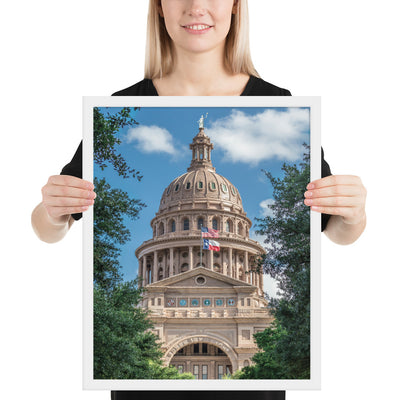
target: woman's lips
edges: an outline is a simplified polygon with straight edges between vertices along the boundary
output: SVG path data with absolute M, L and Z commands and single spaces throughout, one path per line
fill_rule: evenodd
M 204 24 L 194 24 L 192 25 L 188 25 L 182 26 L 185 30 L 186 31 L 193 34 L 200 34 L 208 32 L 212 27 L 212 26 Z

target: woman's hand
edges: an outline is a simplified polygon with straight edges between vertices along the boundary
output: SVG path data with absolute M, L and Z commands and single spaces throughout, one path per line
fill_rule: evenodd
M 96 195 L 94 191 L 94 186 L 92 183 L 76 177 L 65 175 L 56 175 L 50 177 L 47 183 L 42 189 L 42 203 L 47 212 L 48 216 L 56 223 L 65 221 L 72 214 L 86 211 L 94 202 Z
M 360 178 L 356 176 L 346 175 L 332 175 L 327 177 L 310 182 L 307 186 L 307 190 L 304 195 L 305 197 L 304 203 L 312 208 L 311 210 L 318 212 L 332 215 L 325 230 L 325 232 L 330 239 L 339 244 L 348 244 L 353 242 L 360 236 L 364 229 L 366 224 L 366 215 L 365 210 L 366 196 L 367 192 Z
M 42 240 L 48 243 L 53 243 L 59 241 L 65 236 L 73 222 L 72 214 L 86 211 L 94 202 L 96 195 L 94 192 L 94 185 L 87 181 L 72 176 L 62 175 L 56 175 L 50 177 L 47 183 L 42 189 L 42 202 L 33 210 L 31 219 L 33 228 L 38 237 Z

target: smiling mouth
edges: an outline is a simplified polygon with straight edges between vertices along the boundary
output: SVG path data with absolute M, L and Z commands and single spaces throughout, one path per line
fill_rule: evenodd
M 198 31 L 204 31 L 209 29 L 213 26 L 208 25 L 198 24 L 194 25 L 186 25 L 182 27 L 189 30 Z

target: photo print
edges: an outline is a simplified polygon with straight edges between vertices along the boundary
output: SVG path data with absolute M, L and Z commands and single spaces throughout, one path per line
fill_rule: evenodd
M 84 380 L 86 388 L 133 390 L 250 390 L 319 388 L 319 242 L 320 228 L 318 217 L 303 204 L 303 194 L 309 181 L 320 176 L 319 98 L 260 98 L 256 99 L 190 98 L 108 98 L 84 98 L 84 177 L 94 182 L 97 195 L 93 211 L 84 219 L 84 294 Z

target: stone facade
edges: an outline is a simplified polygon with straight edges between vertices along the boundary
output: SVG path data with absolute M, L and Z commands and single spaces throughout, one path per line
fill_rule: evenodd
M 244 212 L 239 192 L 229 180 L 216 173 L 211 161 L 212 143 L 204 131 L 202 125 L 190 146 L 192 153 L 192 162 L 186 173 L 178 177 L 165 189 L 160 202 L 159 210 L 151 222 L 154 237 L 137 248 L 135 254 L 139 261 L 139 273 L 147 290 L 141 305 L 150 310 L 155 332 L 163 344 L 165 365 L 173 365 L 183 372 L 191 372 L 199 379 L 220 379 L 224 375 L 251 364 L 251 357 L 258 351 L 253 339 L 253 334 L 266 328 L 272 322 L 263 293 L 263 283 L 262 274 L 256 271 L 256 258 L 265 251 L 258 242 L 249 239 L 250 221 Z M 201 226 L 219 230 L 220 252 L 201 250 Z

